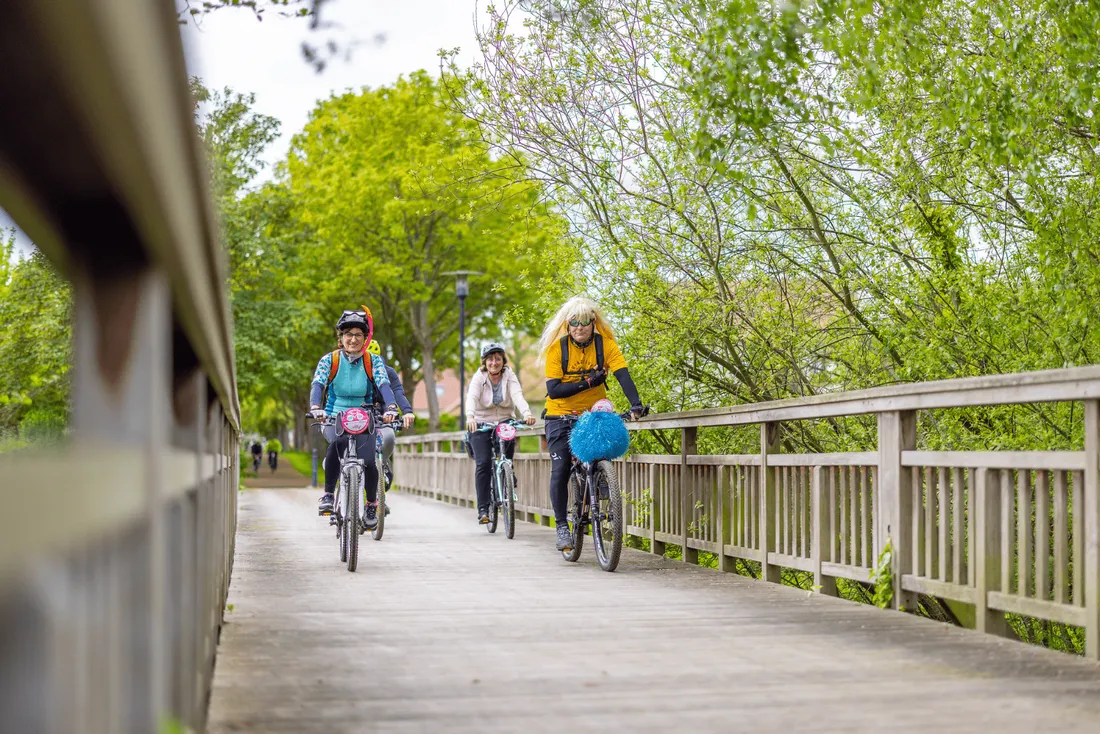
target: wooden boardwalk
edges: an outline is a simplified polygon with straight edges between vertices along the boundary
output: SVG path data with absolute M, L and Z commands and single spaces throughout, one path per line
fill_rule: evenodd
M 566 564 L 552 548 L 552 530 L 521 522 L 512 541 L 476 526 L 473 511 L 395 493 L 383 542 L 363 535 L 358 573 L 350 574 L 338 563 L 336 540 L 323 520 L 314 516 L 317 490 L 243 491 L 230 602 L 217 659 L 209 722 L 211 732 L 607 732 L 755 731 L 1084 732 L 1100 732 L 1100 667 L 1077 658 L 900 614 L 625 551 L 618 573 L 606 574 L 597 568 L 589 546 L 579 564 Z

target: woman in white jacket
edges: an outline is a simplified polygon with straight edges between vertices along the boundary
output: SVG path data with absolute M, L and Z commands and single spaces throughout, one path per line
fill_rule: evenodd
M 507 364 L 504 347 L 498 343 L 491 343 L 481 350 L 481 367 L 472 378 L 466 396 L 466 425 L 475 462 L 475 480 L 479 523 L 487 525 L 493 467 L 492 431 L 478 431 L 478 423 L 499 423 L 513 418 L 517 411 L 528 425 L 533 425 L 535 420 L 524 397 L 516 374 Z M 504 446 L 509 459 L 514 455 L 515 445 L 514 439 Z

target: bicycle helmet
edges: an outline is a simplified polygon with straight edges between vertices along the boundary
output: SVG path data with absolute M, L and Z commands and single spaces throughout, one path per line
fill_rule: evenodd
M 381 355 L 381 348 L 377 341 L 372 339 L 369 343 L 367 347 L 367 351 L 371 354 L 376 355 Z
M 500 353 L 501 355 L 506 357 L 504 345 L 496 342 L 492 342 L 481 349 L 481 360 L 484 361 L 486 357 L 493 353 Z
M 373 333 L 373 320 L 369 309 L 364 306 L 361 310 L 345 310 L 339 318 L 336 325 L 337 332 L 341 332 L 354 327 L 360 327 L 364 332 L 368 345 L 372 339 Z

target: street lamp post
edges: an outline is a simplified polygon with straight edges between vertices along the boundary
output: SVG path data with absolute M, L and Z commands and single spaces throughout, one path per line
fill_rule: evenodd
M 465 330 L 465 300 L 469 293 L 468 277 L 472 275 L 481 275 L 478 271 L 461 270 L 442 273 L 444 275 L 456 275 L 456 292 L 459 302 L 459 349 L 460 407 L 459 424 L 463 424 L 465 413 L 465 371 L 464 352 Z

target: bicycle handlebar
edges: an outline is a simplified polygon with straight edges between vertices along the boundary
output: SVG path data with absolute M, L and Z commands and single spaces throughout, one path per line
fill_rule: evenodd
M 495 429 L 498 425 L 509 424 L 515 427 L 519 430 L 531 429 L 535 426 L 529 426 L 523 420 L 510 419 L 499 423 L 490 423 L 486 422 L 478 423 L 477 432 L 487 432 Z
M 633 417 L 634 408 L 630 408 L 620 413 L 616 414 L 625 421 L 632 421 L 647 416 L 650 412 L 650 406 L 644 405 L 640 407 L 640 411 L 637 417 Z M 571 414 L 558 416 L 553 417 L 560 420 L 578 421 L 582 414 Z
M 385 423 L 381 418 L 385 411 L 378 411 L 370 408 L 371 415 L 376 418 L 376 427 L 388 427 L 392 428 L 397 432 L 405 430 L 400 420 L 400 415 L 393 421 L 389 423 Z M 313 425 L 335 425 L 338 413 L 330 415 L 325 415 L 319 418 L 315 418 L 312 411 L 308 411 L 304 413 L 304 418 L 309 418 L 314 420 Z

